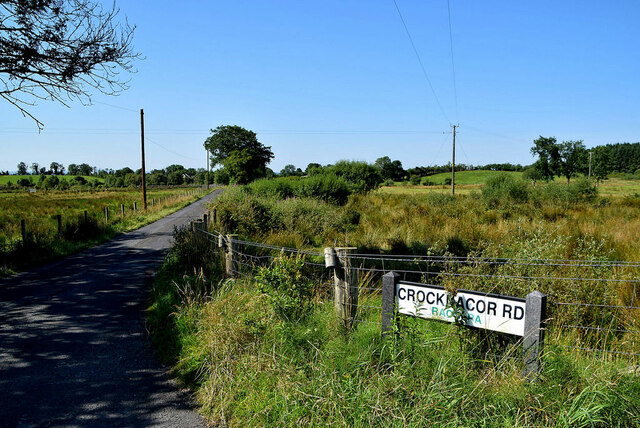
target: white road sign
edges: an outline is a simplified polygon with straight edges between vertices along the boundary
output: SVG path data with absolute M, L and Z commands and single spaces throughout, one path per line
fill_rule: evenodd
M 396 287 L 396 296 L 398 312 L 402 314 L 450 322 L 455 322 L 453 306 L 457 306 L 463 309 L 463 318 L 468 326 L 491 330 L 520 336 L 524 336 L 525 324 L 525 299 L 507 296 L 464 290 L 459 290 L 454 298 L 441 286 L 403 282 L 399 282 Z

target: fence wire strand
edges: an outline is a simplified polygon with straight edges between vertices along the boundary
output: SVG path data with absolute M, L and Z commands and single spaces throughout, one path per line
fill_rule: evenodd
M 267 266 L 283 254 L 301 256 L 305 266 L 324 293 L 339 290 L 359 290 L 359 299 L 354 316 L 342 319 L 347 323 L 381 325 L 381 277 L 391 271 L 398 273 L 403 280 L 438 285 L 448 284 L 457 289 L 472 289 L 478 282 L 489 284 L 490 288 L 476 291 L 501 293 L 504 287 L 522 288 L 521 284 L 530 283 L 530 291 L 543 287 L 548 298 L 549 332 L 559 340 L 558 347 L 581 351 L 598 352 L 634 357 L 640 355 L 640 308 L 637 303 L 637 285 L 640 281 L 640 262 L 582 260 L 505 258 L 369 254 L 341 254 L 342 260 L 359 279 L 357 286 L 347 286 L 334 280 L 334 273 L 320 261 L 324 256 L 323 252 L 285 247 L 230 238 L 219 231 L 198 226 L 193 229 L 214 246 L 222 245 L 222 250 L 231 255 L 233 262 L 230 273 L 237 277 L 250 279 L 257 268 Z M 505 354 L 485 354 L 486 358 L 516 358 Z M 342 307 L 352 306 L 341 302 Z

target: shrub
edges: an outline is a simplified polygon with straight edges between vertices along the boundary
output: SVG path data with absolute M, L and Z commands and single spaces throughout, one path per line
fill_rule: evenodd
M 419 185 L 421 180 L 421 177 L 418 175 L 411 175 L 409 180 L 412 185 Z
M 482 195 L 486 203 L 490 206 L 495 206 L 512 203 L 523 203 L 529 201 L 529 188 L 526 182 L 514 179 L 511 175 L 505 174 L 499 174 L 488 179 L 482 191 Z
M 75 176 L 72 180 L 72 185 L 85 185 L 87 184 L 87 180 L 84 177 L 80 176 Z
M 282 319 L 290 321 L 300 320 L 309 314 L 311 308 L 313 293 L 313 283 L 304 272 L 304 258 L 300 256 L 283 256 L 275 259 L 270 266 L 259 268 L 256 278 L 260 291 L 265 294 L 267 300 L 272 307 L 276 315 Z
M 579 178 L 569 185 L 560 183 L 549 183 L 544 186 L 538 188 L 537 194 L 537 198 L 543 201 L 557 202 L 562 202 L 571 204 L 581 202 L 592 202 L 597 196 L 597 189 L 594 184 L 585 178 Z
M 342 205 L 346 203 L 348 198 L 351 193 L 349 185 L 345 179 L 334 174 L 320 174 L 308 178 L 301 181 L 300 186 L 300 191 L 299 196 L 315 198 L 328 202 Z
M 58 176 L 54 175 L 49 175 L 44 179 L 43 184 L 44 189 L 50 190 L 51 189 L 55 189 L 60 183 Z
M 365 193 L 378 187 L 382 181 L 382 178 L 378 169 L 368 163 L 360 161 L 345 161 L 343 160 L 330 167 L 326 168 L 326 171 L 334 174 L 345 179 L 350 185 L 353 191 L 357 193 Z
M 568 186 L 568 201 L 573 203 L 583 201 L 592 202 L 597 197 L 598 193 L 597 187 L 590 181 L 586 177 L 582 177 L 575 180 L 572 184 Z
M 283 199 L 295 196 L 298 192 L 297 188 L 299 187 L 298 182 L 299 180 L 295 177 L 285 177 L 287 178 L 260 179 L 248 184 L 246 187 L 249 192 L 254 195 L 269 197 L 273 197 L 277 199 Z
M 219 198 L 216 202 L 220 223 L 225 231 L 233 231 L 248 236 L 265 233 L 273 229 L 278 228 L 280 223 L 279 218 L 275 217 L 269 202 L 262 198 L 256 198 L 241 191 L 230 192 Z

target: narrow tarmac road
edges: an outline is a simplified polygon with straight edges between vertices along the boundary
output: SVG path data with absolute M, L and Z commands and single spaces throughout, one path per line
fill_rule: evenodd
M 25 273 L 0 280 L 0 427 L 65 426 L 197 427 L 206 426 L 203 420 L 191 407 L 188 394 L 178 388 L 155 358 L 144 324 L 144 312 L 151 279 L 170 244 L 174 227 L 202 217 L 204 205 L 221 191 L 215 191 L 197 202 L 161 220 L 96 247 Z

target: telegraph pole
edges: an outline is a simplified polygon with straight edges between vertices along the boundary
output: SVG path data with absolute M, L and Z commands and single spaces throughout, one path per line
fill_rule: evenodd
M 207 154 L 207 172 L 206 179 L 207 189 L 209 189 L 210 179 L 210 166 L 209 155 L 209 151 L 208 149 L 206 150 Z
M 589 181 L 591 181 L 591 176 L 592 168 L 591 170 L 592 164 L 592 151 L 589 151 L 589 170 L 588 168 L 589 174 Z
M 145 171 L 145 160 L 144 137 L 144 114 L 143 109 L 140 109 L 141 136 L 141 156 L 142 160 L 141 173 L 143 197 L 143 208 L 146 212 L 147 208 L 146 188 Z
M 453 134 L 452 155 L 452 195 L 455 196 L 455 148 L 456 128 L 460 125 L 450 125 L 453 129 Z

